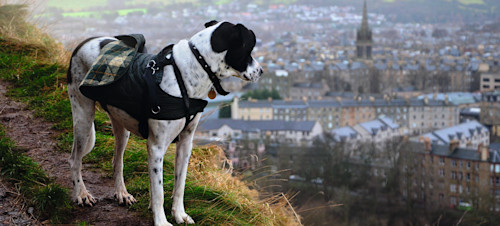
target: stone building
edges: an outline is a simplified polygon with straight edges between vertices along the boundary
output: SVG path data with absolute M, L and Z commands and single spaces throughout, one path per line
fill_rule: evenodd
M 418 139 L 422 142 L 427 138 L 434 144 L 449 145 L 453 142 L 458 142 L 458 146 L 461 148 L 468 148 L 477 149 L 479 145 L 490 145 L 490 136 L 489 132 L 487 128 L 476 121 L 469 121 L 454 126 L 445 128 L 421 135 Z
M 402 195 L 407 199 L 411 199 L 424 205 L 429 208 L 448 207 L 454 208 L 461 203 L 466 203 L 471 205 L 475 209 L 479 209 L 500 211 L 500 203 L 498 197 L 500 197 L 500 157 L 498 151 L 489 150 L 486 145 L 480 145 L 477 149 L 463 148 L 459 147 L 458 142 L 453 142 L 449 145 L 443 145 L 433 144 L 428 139 L 423 143 L 412 143 L 412 149 L 403 153 L 402 177 L 400 186 Z
M 487 92 L 483 93 L 480 108 L 480 123 L 486 126 L 490 129 L 492 135 L 500 136 L 500 94 L 499 90 L 494 92 Z
M 332 129 L 347 126 L 353 126 L 357 124 L 372 120 L 380 116 L 387 116 L 406 129 L 403 133 L 417 134 L 451 126 L 458 124 L 459 120 L 459 109 L 456 105 L 446 100 L 438 100 L 425 98 L 421 100 L 417 99 L 392 99 L 386 96 L 384 99 L 354 97 L 354 99 L 340 98 L 329 100 L 282 100 L 240 101 L 236 98 L 231 106 L 233 119 L 250 120 L 269 120 L 300 121 L 317 121 L 322 125 L 324 129 Z

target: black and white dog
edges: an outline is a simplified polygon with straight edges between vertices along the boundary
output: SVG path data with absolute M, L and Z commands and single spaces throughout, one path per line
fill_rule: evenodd
M 211 21 L 205 24 L 206 28 L 193 36 L 189 40 L 182 40 L 173 46 L 173 56 L 184 80 L 189 98 L 205 99 L 213 85 L 206 72 L 199 63 L 190 49 L 189 41 L 195 46 L 208 64 L 211 70 L 220 79 L 236 76 L 246 81 L 256 82 L 262 73 L 262 69 L 258 62 L 252 58 L 251 53 L 256 43 L 256 39 L 254 33 L 241 24 Z M 150 207 L 153 212 L 155 225 L 171 225 L 166 219 L 163 204 L 164 196 L 162 176 L 164 155 L 170 143 L 177 137 L 175 164 L 175 185 L 173 193 L 173 204 L 171 212 L 177 223 L 183 223 L 194 224 L 193 219 L 186 214 L 183 199 L 188 163 L 191 155 L 193 135 L 202 113 L 197 113 L 189 124 L 185 125 L 186 118 L 175 120 L 162 120 L 148 119 L 149 135 L 147 139 L 148 161 L 150 180 Z M 95 113 L 95 102 L 82 94 L 79 89 L 79 85 L 91 66 L 96 60 L 102 47 L 108 42 L 117 39 L 110 37 L 90 38 L 79 45 L 72 55 L 70 67 L 68 73 L 68 91 L 71 103 L 73 116 L 74 140 L 70 160 L 71 174 L 74 187 L 72 199 L 80 205 L 95 205 L 96 199 L 87 191 L 81 174 L 82 158 L 91 151 L 95 143 L 95 130 L 93 121 Z M 127 192 L 123 177 L 123 154 L 131 132 L 139 136 L 138 126 L 139 122 L 123 110 L 113 106 L 107 106 L 107 112 L 112 124 L 112 128 L 115 138 L 115 149 L 113 161 L 115 188 L 115 195 L 120 203 L 129 205 L 137 201 Z M 175 97 L 182 97 L 173 69 L 171 65 L 164 67 L 160 86 L 163 91 Z

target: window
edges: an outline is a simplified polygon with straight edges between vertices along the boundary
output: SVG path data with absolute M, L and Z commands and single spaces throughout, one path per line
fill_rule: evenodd
M 491 80 L 488 78 L 483 78 L 483 82 L 489 82 Z
M 450 192 L 455 193 L 456 193 L 456 185 L 454 184 L 450 184 Z
M 470 173 L 467 173 L 466 176 L 466 181 L 469 182 L 470 180 Z
M 469 161 L 467 161 L 467 167 L 469 170 L 471 166 L 471 162 Z
M 444 169 L 439 169 L 438 174 L 440 177 L 444 177 L 445 173 L 444 174 Z
M 457 165 L 457 164 L 456 160 L 451 160 L 451 163 L 452 167 L 456 167 Z
M 440 157 L 439 159 L 439 163 L 440 165 L 444 165 L 445 161 L 444 157 Z
M 456 205 L 457 204 L 456 197 L 450 197 L 450 204 L 452 205 Z
M 457 179 L 457 173 L 454 171 L 452 171 L 451 174 L 451 179 Z

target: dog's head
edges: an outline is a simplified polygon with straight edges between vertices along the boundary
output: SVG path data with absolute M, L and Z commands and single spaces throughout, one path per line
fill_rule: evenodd
M 206 54 L 211 52 L 219 56 L 214 59 L 209 59 L 213 56 L 206 56 L 205 59 L 209 64 L 214 64 L 218 65 L 216 73 L 220 79 L 231 76 L 235 76 L 247 81 L 251 81 L 254 82 L 258 80 L 263 72 L 262 68 L 258 62 L 251 56 L 252 51 L 256 43 L 256 37 L 252 30 L 247 29 L 243 24 L 234 24 L 227 22 L 210 21 L 205 24 L 205 29 L 199 32 L 190 39 L 194 41 L 196 45 L 201 44 L 198 48 L 206 48 L 211 47 L 210 51 L 205 51 Z M 217 62 L 212 61 L 217 60 Z

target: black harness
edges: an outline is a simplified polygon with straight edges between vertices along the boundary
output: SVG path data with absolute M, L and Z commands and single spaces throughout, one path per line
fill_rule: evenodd
M 162 112 L 160 101 L 157 94 L 158 92 L 158 85 L 155 80 L 155 73 L 168 65 L 172 65 L 177 82 L 181 92 L 185 113 L 185 119 L 186 117 L 184 128 L 193 120 L 194 116 L 191 112 L 192 100 L 188 96 L 186 87 L 180 71 L 175 62 L 172 45 L 166 47 L 158 54 L 151 59 L 148 63 L 145 71 L 142 77 L 146 83 L 147 87 L 147 94 L 148 106 L 150 118 L 153 118 Z M 221 87 L 220 81 L 201 55 L 195 46 L 189 41 L 190 48 L 195 57 L 208 75 L 218 93 L 222 95 L 226 95 L 230 93 L 226 91 Z M 139 126 L 139 130 L 143 136 L 149 132 L 148 129 L 147 120 L 140 120 Z

